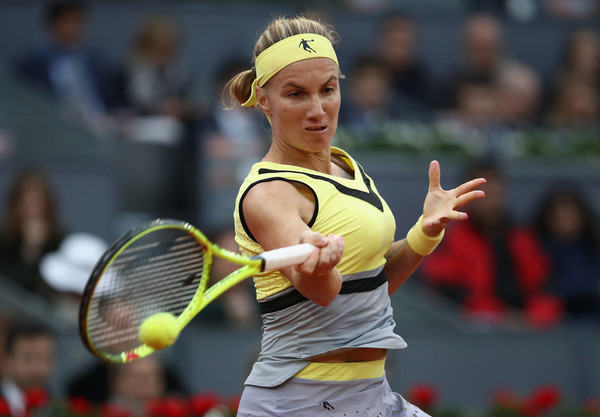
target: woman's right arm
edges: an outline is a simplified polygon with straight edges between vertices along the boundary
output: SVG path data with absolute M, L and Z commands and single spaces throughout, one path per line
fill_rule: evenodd
M 324 236 L 316 232 L 311 231 L 307 224 L 314 212 L 314 202 L 291 183 L 283 181 L 270 181 L 258 184 L 251 188 L 244 198 L 242 208 L 245 221 L 256 240 L 265 251 L 301 243 L 311 243 L 317 247 L 306 261 L 301 265 L 281 269 L 281 273 L 289 279 L 300 293 L 318 305 L 327 306 L 338 295 L 343 280 L 336 266 L 341 259 L 344 248 L 344 237 L 332 235 Z

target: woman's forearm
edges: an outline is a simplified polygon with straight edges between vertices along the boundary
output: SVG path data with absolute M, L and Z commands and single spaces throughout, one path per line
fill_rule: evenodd
M 384 270 L 388 278 L 389 294 L 391 294 L 404 284 L 404 283 L 417 268 L 424 257 L 416 253 L 408 244 L 406 239 L 401 240 L 393 243 L 386 256 L 387 261 Z

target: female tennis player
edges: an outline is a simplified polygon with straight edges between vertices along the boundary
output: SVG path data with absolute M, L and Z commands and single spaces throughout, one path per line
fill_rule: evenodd
M 394 242 L 395 219 L 370 178 L 348 153 L 331 145 L 337 126 L 340 103 L 340 70 L 333 44 L 337 36 L 333 29 L 317 21 L 302 17 L 274 19 L 259 38 L 254 49 L 254 68 L 240 73 L 229 81 L 229 91 L 234 102 L 263 111 L 272 126 L 272 144 L 263 159 L 254 165 L 239 190 L 234 215 L 237 241 L 243 254 L 254 255 L 266 250 L 307 242 L 317 247 L 304 264 L 253 277 L 263 320 L 263 335 L 260 355 L 246 380 L 238 415 L 246 417 L 285 416 L 428 416 L 390 389 L 384 371 L 386 351 L 406 347 L 404 340 L 396 334 L 389 295 L 399 288 L 442 238 L 444 228 L 450 222 L 467 218 L 466 214 L 457 210 L 474 199 L 483 197 L 483 192 L 476 189 L 486 181 L 477 178 L 447 192 L 440 187 L 440 165 L 434 160 L 429 167 L 429 189 L 423 208 L 423 215 L 404 239 Z

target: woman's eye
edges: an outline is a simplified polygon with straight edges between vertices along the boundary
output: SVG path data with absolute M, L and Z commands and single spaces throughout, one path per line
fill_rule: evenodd
M 297 91 L 293 91 L 288 93 L 288 97 L 300 97 L 301 93 L 302 92 Z

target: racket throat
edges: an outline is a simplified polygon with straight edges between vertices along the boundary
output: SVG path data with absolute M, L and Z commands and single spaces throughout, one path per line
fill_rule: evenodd
M 266 260 L 259 255 L 257 255 L 250 258 L 250 259 L 254 261 L 259 261 L 260 263 L 259 272 L 265 272 L 266 262 Z

